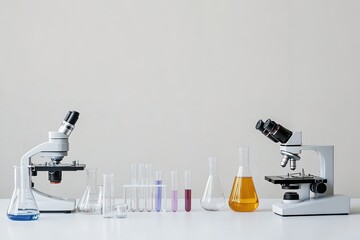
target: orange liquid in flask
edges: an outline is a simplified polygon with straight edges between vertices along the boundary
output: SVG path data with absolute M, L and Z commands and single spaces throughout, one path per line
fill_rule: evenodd
M 253 181 L 252 177 L 235 177 L 235 178 L 231 194 L 229 200 L 229 205 L 232 210 L 239 212 L 249 212 L 253 211 L 258 208 L 259 203 L 258 198 Z

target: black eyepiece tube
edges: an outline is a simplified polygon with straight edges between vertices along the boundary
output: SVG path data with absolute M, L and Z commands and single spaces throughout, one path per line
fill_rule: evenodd
M 273 137 L 273 136 L 269 134 L 269 130 L 268 132 L 264 127 L 264 122 L 260 119 L 256 124 L 255 128 L 261 132 L 271 140 L 276 143 L 279 141 Z
M 75 126 L 75 124 L 77 121 L 79 117 L 79 112 L 75 111 L 69 111 L 65 117 L 65 118 L 60 127 L 59 130 L 60 133 L 64 133 L 65 135 L 70 136 L 71 133 Z
M 276 139 L 280 142 L 282 143 L 286 143 L 290 138 L 292 136 L 292 132 L 279 124 L 278 124 L 270 119 L 267 119 L 263 126 L 272 136 L 272 137 Z
M 64 121 L 69 123 L 73 125 L 75 125 L 75 124 L 77 121 L 79 117 L 79 112 L 75 111 L 69 111 L 64 120 Z

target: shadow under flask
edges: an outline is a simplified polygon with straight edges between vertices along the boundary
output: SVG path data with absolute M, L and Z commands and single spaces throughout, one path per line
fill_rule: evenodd
M 26 221 L 37 220 L 39 217 L 39 211 L 30 186 L 30 172 L 29 166 L 20 165 L 22 166 L 14 166 L 14 178 L 15 186 L 13 194 L 7 211 L 7 215 L 9 219 L 13 220 L 22 221 Z
M 250 172 L 249 163 L 249 149 L 248 145 L 243 147 L 239 147 L 239 153 L 240 155 L 238 172 L 234 180 L 234 181 L 230 197 L 229 198 L 229 204 L 230 208 L 234 211 L 241 212 L 249 212 L 253 211 L 258 208 L 259 203 L 258 198 L 252 177 Z

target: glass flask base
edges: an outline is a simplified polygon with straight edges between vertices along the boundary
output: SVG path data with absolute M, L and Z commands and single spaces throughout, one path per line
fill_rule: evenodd
M 230 208 L 234 211 L 241 212 L 249 212 L 253 211 L 258 208 L 259 203 L 255 188 L 252 177 L 236 177 L 234 181 L 234 183 L 232 191 L 229 200 L 229 204 Z
M 25 215 L 21 215 L 7 214 L 8 218 L 15 221 L 26 221 L 37 220 L 39 218 L 39 214 L 33 214 Z

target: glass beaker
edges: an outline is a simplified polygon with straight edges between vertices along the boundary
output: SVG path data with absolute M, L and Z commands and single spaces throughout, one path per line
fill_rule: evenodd
M 249 146 L 239 147 L 239 152 L 240 156 L 239 161 L 239 169 L 234 181 L 230 197 L 229 198 L 229 205 L 232 210 L 239 212 L 249 212 L 253 211 L 258 207 L 259 203 L 258 198 L 253 181 L 250 171 L 249 164 Z
M 217 158 L 215 157 L 209 157 L 209 175 L 205 189 L 202 198 L 200 202 L 201 206 L 206 210 L 213 211 L 217 211 L 222 209 L 225 205 L 225 198 L 220 181 L 219 176 L 218 178 Z
M 86 188 L 84 193 L 78 204 L 78 211 L 83 213 L 96 214 L 100 214 L 101 212 L 101 201 L 99 201 L 99 193 L 97 183 L 97 169 L 86 169 Z
M 8 208 L 7 213 L 8 218 L 12 220 L 23 221 L 37 220 L 39 217 L 39 211 L 37 205 L 30 187 L 30 172 L 29 166 L 21 165 L 23 166 L 14 166 L 14 191 Z

